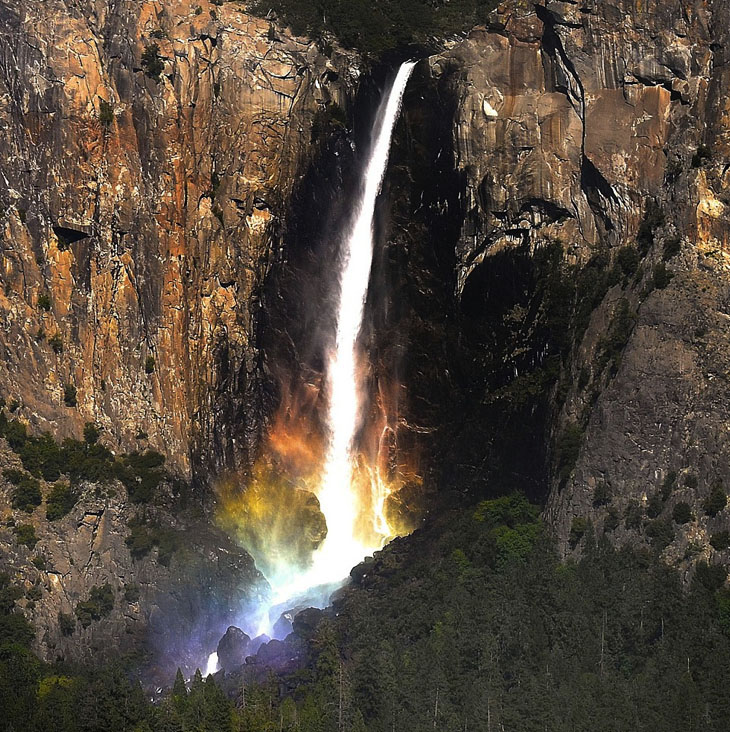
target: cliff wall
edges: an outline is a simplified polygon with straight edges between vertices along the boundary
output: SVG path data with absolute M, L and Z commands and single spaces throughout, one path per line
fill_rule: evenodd
M 2 287 L 0 294 L 0 389 L 34 428 L 78 437 L 85 421 L 96 422 L 119 448 L 148 447 L 159 449 L 180 472 L 190 475 L 196 466 L 219 467 L 245 462 L 260 427 L 260 359 L 256 336 L 260 289 L 275 252 L 289 196 L 309 157 L 313 121 L 331 101 L 342 104 L 358 73 L 352 58 L 335 51 L 324 57 L 313 43 L 291 37 L 267 21 L 246 15 L 239 4 L 200 2 L 57 2 L 1 4 L 2 56 L 0 79 L 0 127 L 2 134 L 0 247 Z M 76 388 L 76 407 L 64 404 L 64 386 Z
M 393 211 L 399 225 L 413 220 L 418 235 L 394 230 L 394 250 L 402 249 L 404 280 L 412 286 L 415 313 L 401 321 L 419 351 L 419 327 L 428 344 L 408 372 L 415 392 L 410 408 L 416 431 L 434 432 L 434 442 L 447 443 L 442 482 L 458 481 L 476 491 L 525 487 L 537 497 L 549 495 L 545 514 L 566 553 L 579 550 L 591 531 L 620 543 L 651 542 L 669 560 L 688 568 L 699 558 L 728 562 L 728 552 L 709 543 L 730 526 L 727 511 L 708 512 L 704 504 L 715 486 L 728 486 L 727 331 L 730 134 L 727 97 L 728 7 L 723 3 L 622 1 L 548 2 L 503 4 L 489 23 L 419 65 L 406 107 L 406 130 L 400 139 L 400 184 L 408 185 L 405 169 L 418 170 L 419 156 L 447 172 L 438 182 L 419 175 Z M 418 97 L 434 100 L 447 121 L 424 130 Z M 418 274 L 426 260 L 438 276 Z M 429 318 L 425 298 L 437 303 Z M 450 224 L 430 233 L 447 216 Z

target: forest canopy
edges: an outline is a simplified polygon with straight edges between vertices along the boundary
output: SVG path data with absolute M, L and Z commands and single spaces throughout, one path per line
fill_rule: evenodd
M 273 12 L 282 23 L 290 27 L 295 34 L 319 38 L 325 33 L 332 33 L 344 46 L 375 54 L 412 45 L 427 44 L 432 40 L 466 31 L 478 24 L 486 22 L 488 14 L 497 4 L 495 0 L 316 0 L 251 0 L 250 9 L 256 14 L 267 16 Z

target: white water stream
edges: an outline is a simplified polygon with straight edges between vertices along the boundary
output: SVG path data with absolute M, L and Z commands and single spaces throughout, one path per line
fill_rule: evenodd
M 406 62 L 401 65 L 390 88 L 384 94 L 374 123 L 368 160 L 363 172 L 361 187 L 346 230 L 342 233 L 335 344 L 328 360 L 326 378 L 328 402 L 327 423 L 329 435 L 323 477 L 317 495 L 327 526 L 326 538 L 314 554 L 312 563 L 306 571 L 293 578 L 268 578 L 272 588 L 271 605 L 261 609 L 256 621 L 257 633 L 271 633 L 271 625 L 277 618 L 269 618 L 269 610 L 289 600 L 294 600 L 319 587 L 327 587 L 326 596 L 318 598 L 320 603 L 326 602 L 333 585 L 344 581 L 353 567 L 382 546 L 388 536 L 382 534 L 377 545 L 368 545 L 357 539 L 356 525 L 360 517 L 359 495 L 353 484 L 354 439 L 361 425 L 364 390 L 357 361 L 357 340 L 361 329 L 374 249 L 374 218 L 376 203 L 386 170 L 393 130 L 399 115 L 403 95 L 415 62 Z M 212 653 L 209 668 L 218 665 Z M 318 602 L 307 596 L 309 605 Z
M 327 370 L 329 442 L 322 483 L 317 495 L 327 524 L 327 536 L 313 557 L 313 564 L 305 574 L 298 578 L 294 587 L 281 588 L 289 597 L 311 587 L 343 580 L 354 566 L 380 547 L 387 536 L 382 536 L 378 545 L 369 546 L 358 541 L 356 527 L 359 517 L 359 499 L 352 481 L 354 459 L 354 438 L 362 423 L 362 409 L 365 392 L 362 375 L 357 363 L 357 340 L 361 329 L 374 249 L 374 218 L 376 202 L 386 170 L 393 130 L 399 115 L 402 98 L 415 62 L 406 62 L 401 65 L 391 87 L 383 97 L 374 125 L 372 147 L 363 175 L 363 185 L 347 230 L 342 234 L 343 245 L 339 286 L 335 348 L 329 359 Z M 275 593 L 281 596 L 280 588 L 275 589 Z

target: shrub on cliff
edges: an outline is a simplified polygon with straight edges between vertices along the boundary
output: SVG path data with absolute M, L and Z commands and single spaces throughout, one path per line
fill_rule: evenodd
M 651 285 L 653 289 L 665 289 L 669 284 L 674 276 L 672 272 L 668 270 L 664 262 L 657 263 L 653 270 L 653 275 Z
M 135 452 L 120 458 L 115 465 L 115 476 L 126 486 L 131 502 L 136 503 L 145 503 L 150 501 L 155 490 L 165 475 L 161 469 L 165 460 L 164 456 L 152 449 L 142 453 Z
M 619 249 L 617 257 L 617 262 L 622 272 L 626 276 L 630 276 L 636 273 L 638 269 L 640 261 L 639 253 L 635 247 L 631 246 L 625 246 Z
M 76 615 L 84 628 L 88 627 L 93 621 L 96 621 L 109 614 L 113 609 L 115 600 L 114 596 L 114 592 L 110 584 L 106 583 L 105 585 L 92 587 L 89 594 L 89 599 L 78 603 L 75 610 Z
M 129 536 L 124 540 L 130 552 L 131 556 L 135 559 L 141 559 L 147 555 L 152 549 L 154 545 L 150 534 L 145 526 L 141 524 L 131 525 L 131 530 Z
M 84 437 L 84 441 L 89 445 L 94 445 L 98 442 L 100 435 L 100 431 L 93 422 L 86 422 L 84 428 L 83 433 Z
M 599 353 L 597 363 L 598 370 L 602 370 L 605 366 L 610 364 L 610 371 L 612 375 L 616 374 L 620 365 L 622 353 L 628 342 L 635 325 L 636 315 L 631 309 L 629 302 L 626 298 L 622 298 L 619 303 L 614 314 L 607 335 L 599 341 Z
M 14 487 L 12 491 L 12 506 L 17 509 L 30 513 L 42 503 L 42 496 L 39 481 L 31 476 L 16 470 L 11 470 L 4 473 L 5 477 L 13 483 Z
M 46 516 L 49 521 L 54 521 L 68 514 L 73 508 L 77 501 L 77 497 L 75 493 L 67 483 L 56 483 L 51 490 L 47 500 L 46 509 Z
M 14 532 L 18 543 L 26 546 L 31 549 L 34 548 L 38 540 L 34 526 L 30 524 L 21 524 L 14 527 Z
M 726 507 L 727 503 L 727 496 L 723 486 L 722 481 L 718 479 L 713 484 L 709 495 L 703 503 L 703 508 L 707 514 L 714 517 Z
M 656 491 L 650 498 L 647 507 L 647 514 L 649 518 L 653 519 L 658 517 L 663 512 L 664 503 L 662 495 L 660 491 Z
M 611 502 L 612 494 L 610 485 L 605 481 L 599 481 L 594 488 L 593 499 L 592 503 L 594 507 L 606 506 Z
M 637 234 L 637 242 L 640 254 L 643 256 L 647 254 L 655 239 L 656 230 L 663 226 L 666 220 L 663 209 L 654 200 L 650 199 L 646 204 L 644 217 L 639 227 Z
M 160 76 L 165 67 L 159 56 L 159 47 L 157 43 L 153 43 L 146 47 L 141 56 L 141 65 L 144 72 L 148 77 L 156 81 L 160 81 Z
M 570 475 L 575 465 L 579 454 L 583 439 L 583 431 L 579 425 L 573 423 L 567 425 L 557 441 L 556 449 L 558 457 L 557 464 L 558 476 L 561 483 L 566 481 Z
M 574 517 L 572 521 L 569 537 L 569 543 L 572 548 L 575 548 L 588 530 L 589 524 L 588 520 L 584 517 Z
M 72 635 L 76 627 L 76 619 L 73 615 L 65 613 L 59 611 L 58 617 L 59 628 L 63 636 L 68 636 Z
M 99 120 L 101 124 L 107 126 L 111 124 L 114 120 L 114 109 L 112 105 L 105 100 L 101 98 L 99 105 Z
M 647 524 L 645 530 L 646 534 L 649 539 L 652 546 L 658 551 L 662 551 L 674 540 L 675 532 L 673 525 L 668 519 L 655 519 Z
M 129 536 L 125 539 L 125 543 L 134 559 L 140 559 L 149 554 L 153 547 L 158 547 L 158 562 L 164 566 L 168 566 L 174 554 L 181 546 L 180 535 L 172 529 L 160 526 L 154 523 L 148 525 L 142 518 L 136 517 L 129 522 L 130 532 Z
M 694 517 L 691 508 L 687 502 L 679 502 L 674 507 L 672 515 L 674 521 L 679 524 L 684 524 L 694 519 Z
M 68 407 L 72 407 L 72 408 L 77 406 L 77 390 L 75 386 L 71 384 L 64 384 L 64 397 L 63 395 L 64 404 Z

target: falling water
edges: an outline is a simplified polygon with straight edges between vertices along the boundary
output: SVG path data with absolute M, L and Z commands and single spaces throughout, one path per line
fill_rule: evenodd
M 401 65 L 393 82 L 380 105 L 373 128 L 372 142 L 358 197 L 347 228 L 342 234 L 335 344 L 328 360 L 326 377 L 328 398 L 327 424 L 329 436 L 322 480 L 317 494 L 327 525 L 327 536 L 313 557 L 312 565 L 305 573 L 278 586 L 272 581 L 274 602 L 282 602 L 314 587 L 338 582 L 347 577 L 351 568 L 379 547 L 388 536 L 381 533 L 378 544 L 372 545 L 357 539 L 357 525 L 361 515 L 360 501 L 353 482 L 354 440 L 362 421 L 362 407 L 364 388 L 358 366 L 357 341 L 361 328 L 374 248 L 374 216 L 377 197 L 381 188 L 387 165 L 392 133 L 400 111 L 402 99 L 414 62 L 406 62 Z M 374 528 L 382 530 L 382 522 L 378 527 L 378 517 L 372 516 Z
M 362 371 L 359 367 L 358 338 L 361 329 L 374 249 L 374 212 L 388 162 L 392 133 L 399 114 L 405 88 L 415 63 L 407 62 L 401 65 L 392 84 L 383 96 L 373 126 L 371 144 L 359 191 L 347 226 L 340 238 L 340 253 L 337 286 L 336 332 L 333 349 L 327 360 L 326 383 L 328 401 L 327 422 L 328 439 L 319 484 L 315 491 L 328 528 L 326 537 L 313 556 L 311 565 L 303 571 L 292 565 L 280 566 L 267 577 L 272 591 L 268 602 L 247 612 L 241 623 L 253 637 L 262 634 L 273 635 L 273 624 L 283 610 L 304 606 L 324 606 L 333 590 L 340 585 L 353 567 L 382 546 L 392 533 L 383 515 L 383 506 L 387 493 L 379 479 L 372 481 L 371 494 L 363 503 L 354 475 L 357 452 L 355 439 L 363 422 L 363 403 L 365 396 Z M 208 670 L 215 670 L 218 666 L 217 654 L 210 654 Z M 365 520 L 371 524 L 366 531 L 359 531 Z
M 332 581 L 346 577 L 353 566 L 378 547 L 363 546 L 355 539 L 359 508 L 356 491 L 352 488 L 353 442 L 360 424 L 364 389 L 357 363 L 357 339 L 361 328 L 374 248 L 373 224 L 376 200 L 381 188 L 388 160 L 392 132 L 399 113 L 402 97 L 414 63 L 402 64 L 377 116 L 373 145 L 364 174 L 363 189 L 355 210 L 351 224 L 343 239 L 344 245 L 342 267 L 340 275 L 335 349 L 330 358 L 327 371 L 329 404 L 328 411 L 329 442 L 322 485 L 318 494 L 321 509 L 327 521 L 328 533 L 323 545 L 315 556 L 312 570 L 319 581 Z

